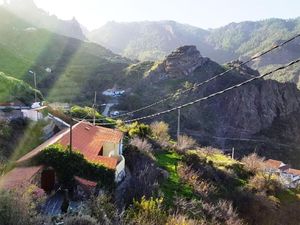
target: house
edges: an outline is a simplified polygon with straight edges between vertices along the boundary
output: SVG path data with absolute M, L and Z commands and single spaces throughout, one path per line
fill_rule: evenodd
M 38 107 L 37 105 L 32 105 L 35 106 L 29 109 L 22 109 L 21 112 L 23 113 L 23 117 L 26 118 L 27 118 L 34 121 L 38 121 L 44 119 L 44 115 L 43 115 L 42 111 L 48 107 L 46 106 L 42 106 Z
M 102 92 L 102 94 L 106 96 L 110 96 L 114 97 L 123 95 L 125 92 L 125 90 L 108 89 Z
M 296 188 L 300 186 L 300 170 L 288 168 L 290 169 L 285 170 L 287 171 L 282 172 L 281 177 L 286 185 L 290 188 Z
M 300 170 L 290 168 L 289 165 L 286 164 L 281 161 L 270 159 L 269 159 L 265 161 L 266 169 L 265 169 L 267 173 L 273 173 L 278 175 L 280 179 L 280 180 L 286 187 L 291 188 L 295 188 L 299 186 L 300 184 Z
M 281 161 L 275 160 L 273 159 L 269 159 L 265 161 L 266 167 L 266 171 L 269 172 L 280 174 L 282 172 L 288 169 L 289 167 L 289 166 Z
M 76 150 L 83 154 L 86 160 L 95 163 L 100 164 L 115 171 L 115 182 L 121 181 L 125 175 L 125 160 L 122 154 L 123 146 L 123 133 L 117 130 L 93 125 L 90 123 L 81 121 L 72 127 L 72 142 L 73 150 Z M 70 144 L 70 129 L 66 128 L 21 158 L 17 162 L 17 167 L 0 179 L 0 188 L 15 188 L 30 183 L 34 180 L 36 184 L 47 192 L 53 190 L 56 183 L 55 171 L 51 168 L 41 166 L 37 167 L 26 167 L 29 161 L 39 154 L 45 148 L 53 144 L 60 144 L 66 147 Z M 94 188 L 96 184 L 94 181 L 90 181 L 77 177 L 75 179 L 84 189 L 88 187 Z M 26 177 L 20 178 L 22 171 L 30 171 Z

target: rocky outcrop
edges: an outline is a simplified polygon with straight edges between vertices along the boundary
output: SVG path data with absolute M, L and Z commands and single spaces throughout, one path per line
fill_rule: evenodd
M 155 68 L 149 71 L 149 76 L 153 81 L 157 78 L 161 79 L 172 78 L 178 78 L 191 75 L 197 68 L 203 65 L 207 58 L 202 57 L 200 53 L 195 46 L 191 45 L 187 45 L 178 48 L 165 58 L 161 63 L 157 64 Z

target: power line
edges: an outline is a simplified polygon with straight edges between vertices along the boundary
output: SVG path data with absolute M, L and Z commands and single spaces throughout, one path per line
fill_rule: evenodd
M 168 110 L 163 111 L 145 116 L 129 120 L 124 121 L 125 123 L 129 123 L 142 120 L 151 118 L 166 114 L 174 111 L 180 109 L 184 108 L 209 99 L 223 94 L 232 90 L 238 88 L 247 84 L 251 82 L 262 78 L 278 71 L 282 70 L 295 64 L 300 62 L 300 58 L 299 58 L 296 60 L 292 61 L 289 63 L 259 76 L 252 78 L 249 79 L 240 83 L 227 88 L 223 90 L 195 100 L 176 107 L 172 108 Z
M 276 49 L 281 47 L 286 44 L 294 40 L 299 37 L 300 37 L 300 34 L 298 34 L 281 43 L 276 45 L 265 51 L 256 54 L 246 61 L 241 63 L 242 64 L 235 65 L 229 69 L 206 80 L 202 82 L 196 84 L 192 87 L 187 89 L 178 89 L 177 92 L 179 93 L 171 94 L 167 95 L 166 97 L 158 101 L 148 105 L 132 111 L 113 117 L 111 118 L 119 118 L 125 116 L 130 115 L 134 113 L 139 112 L 157 105 L 162 103 L 171 99 L 176 95 L 178 96 L 186 93 L 207 83 L 208 83 L 213 80 L 223 76 L 229 72 L 233 71 L 235 69 L 239 68 L 244 65 L 267 54 Z

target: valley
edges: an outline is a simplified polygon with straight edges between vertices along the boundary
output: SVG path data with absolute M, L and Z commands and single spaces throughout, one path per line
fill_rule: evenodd
M 282 19 L 277 18 L 233 23 L 217 28 L 205 29 L 171 20 L 120 22 L 111 21 L 94 30 L 88 30 L 76 19 L 62 19 L 37 7 L 33 0 L 10 0 L 0 5 L 0 224 L 7 220 L 7 225 L 78 225 L 118 224 L 140 225 L 192 225 L 196 224 L 221 225 L 295 225 L 299 222 L 300 182 L 300 18 Z

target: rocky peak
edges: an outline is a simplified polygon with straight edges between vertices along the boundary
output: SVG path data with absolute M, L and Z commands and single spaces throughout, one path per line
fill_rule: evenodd
M 159 64 L 157 66 L 155 70 L 150 71 L 149 76 L 150 74 L 152 78 L 156 77 L 155 75 L 159 74 L 159 78 L 162 79 L 170 77 L 173 78 L 178 78 L 178 77 L 191 75 L 195 70 L 197 68 L 203 65 L 207 60 L 207 58 L 203 58 L 200 53 L 194 45 L 187 45 L 179 47 L 175 50 L 169 55 Z
M 186 76 L 192 73 L 195 69 L 203 64 L 204 60 L 200 53 L 197 49 L 196 46 L 191 45 L 191 46 L 187 45 L 178 48 L 169 55 L 166 58 L 163 63 L 164 63 L 166 73 L 171 74 L 180 75 L 184 75 Z

